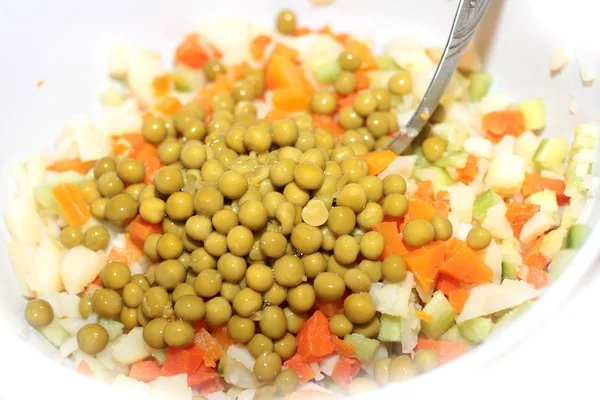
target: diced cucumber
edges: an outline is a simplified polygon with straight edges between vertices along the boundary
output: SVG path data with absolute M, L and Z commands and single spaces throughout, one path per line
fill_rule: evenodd
M 502 264 L 502 280 L 507 279 L 515 280 L 517 277 L 517 265 L 514 263 L 503 261 Z
M 545 110 L 544 103 L 542 98 L 538 98 L 523 102 L 522 102 L 517 105 L 522 112 L 524 117 L 525 123 L 525 129 L 533 131 L 543 129 L 546 125 L 546 115 Z
M 313 69 L 313 73 L 317 81 L 323 83 L 333 83 L 340 72 L 340 67 L 337 59 L 332 59 L 328 60 L 323 60 L 319 61 L 314 65 Z
M 587 238 L 590 232 L 590 228 L 586 225 L 580 224 L 576 224 L 571 227 L 568 232 L 567 237 L 567 247 L 570 249 L 579 249 L 583 244 Z
M 125 96 L 121 93 L 115 87 L 111 86 L 103 92 L 100 99 L 101 103 L 108 106 L 112 106 L 117 107 L 121 105 L 125 100 Z
M 463 121 L 451 120 L 436 124 L 431 126 L 431 133 L 444 139 L 448 142 L 447 151 L 452 151 L 463 150 L 463 143 L 470 137 L 469 128 Z
M 477 102 L 481 100 L 487 93 L 491 85 L 492 79 L 492 75 L 487 72 L 474 72 L 469 75 L 470 84 L 469 89 L 470 98 L 472 102 Z
M 353 356 L 359 360 L 364 362 L 368 362 L 372 359 L 376 352 L 380 344 L 378 340 L 367 338 L 363 335 L 354 333 L 344 336 L 344 341 L 345 341 L 353 346 L 355 350 Z
M 445 169 L 433 166 L 425 168 L 417 169 L 413 173 L 417 181 L 424 181 L 428 180 L 432 182 L 434 191 L 436 193 L 441 189 L 447 187 L 452 186 L 453 182 L 448 173 Z
M 552 261 L 548 268 L 549 272 L 549 279 L 551 283 L 555 282 L 560 276 L 571 262 L 577 253 L 575 249 L 564 249 L 558 253 Z
M 454 325 L 448 330 L 443 334 L 441 335 L 439 339 L 440 341 L 451 342 L 459 342 L 466 343 L 468 342 L 465 337 L 463 337 L 459 330 L 457 325 Z
M 466 166 L 468 159 L 468 153 L 465 151 L 454 151 L 447 153 L 434 163 L 435 166 L 443 168 L 451 167 L 456 168 L 463 168 Z
M 123 324 L 117 321 L 111 320 L 104 318 L 99 319 L 99 325 L 103 326 L 107 331 L 109 335 L 109 342 L 114 340 L 123 334 L 123 330 L 124 326 Z
M 416 148 L 413 153 L 416 157 L 415 163 L 414 166 L 413 173 L 414 175 L 414 170 L 420 168 L 426 168 L 432 166 L 422 154 L 420 148 Z
M 487 338 L 494 328 L 494 324 L 491 319 L 482 317 L 478 317 L 473 319 L 457 324 L 458 329 L 461 334 L 468 340 L 474 343 L 479 344 L 483 342 Z
M 432 322 L 422 321 L 421 326 L 421 330 L 428 338 L 436 340 L 454 324 L 454 321 L 457 315 L 449 302 L 441 291 L 436 291 L 433 295 L 431 300 L 427 303 L 423 309 L 424 312 L 434 317 Z
M 69 338 L 70 334 L 60 325 L 58 319 L 54 319 L 51 323 L 38 329 L 41 334 L 53 345 L 58 348 L 63 344 L 65 340 Z
M 497 204 L 501 197 L 489 188 L 487 191 L 478 196 L 473 204 L 473 217 L 481 222 L 484 220 L 487 214 L 487 210 Z
M 400 70 L 400 67 L 396 64 L 394 60 L 391 56 L 387 54 L 382 54 L 384 55 L 380 55 L 376 56 L 376 62 L 379 70 Z
M 496 321 L 495 328 L 499 328 L 513 322 L 532 306 L 532 302 L 526 302 L 516 307 L 507 313 Z
M 568 152 L 568 142 L 562 137 L 553 137 L 555 138 L 543 139 L 533 157 L 533 161 L 539 171 L 545 169 L 558 173 L 562 173 L 564 170 L 564 162 Z
M 152 357 L 156 360 L 158 364 L 162 366 L 164 363 L 166 358 L 167 350 L 165 349 L 154 349 L 152 352 Z
M 195 90 L 201 86 L 203 82 L 203 78 L 201 70 L 188 68 L 182 65 L 177 65 L 173 71 L 174 83 L 176 90 L 183 92 L 191 92 Z
M 218 375 L 223 376 L 225 368 L 226 361 L 225 363 L 223 359 L 221 359 L 217 367 L 217 369 Z M 226 358 L 227 356 L 223 357 Z
M 378 340 L 388 342 L 400 342 L 402 334 L 401 327 L 402 329 L 401 317 L 393 316 L 382 314 L 380 319 L 380 323 L 381 323 L 378 336 Z

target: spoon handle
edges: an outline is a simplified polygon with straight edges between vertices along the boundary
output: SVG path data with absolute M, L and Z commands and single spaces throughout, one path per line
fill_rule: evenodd
M 418 107 L 409 121 L 386 147 L 398 154 L 402 153 L 422 129 L 437 106 L 464 52 L 471 40 L 480 22 L 483 18 L 491 0 L 459 0 L 458 6 L 444 51 L 428 88 Z

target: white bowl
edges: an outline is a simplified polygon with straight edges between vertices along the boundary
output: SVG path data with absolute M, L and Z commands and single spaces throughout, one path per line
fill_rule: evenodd
M 300 25 L 319 26 L 330 24 L 338 31 L 367 33 L 380 45 L 398 35 L 417 32 L 426 44 L 443 45 L 457 2 L 441 0 L 401 1 L 375 0 L 335 0 L 332 6 L 314 8 L 305 0 L 222 1 L 180 0 L 169 2 L 157 0 L 106 0 L 99 2 L 64 1 L 47 2 L 7 2 L 0 18 L 0 42 L 2 86 L 0 98 L 2 140 L 0 180 L 5 186 L 0 202 L 3 211 L 12 199 L 14 187 L 10 174 L 12 168 L 23 156 L 36 154 L 44 147 L 50 147 L 70 115 L 81 112 L 92 113 L 96 110 L 99 85 L 106 80 L 108 54 L 114 43 L 127 42 L 171 54 L 178 41 L 206 18 L 219 14 L 238 15 L 260 24 L 273 24 L 275 13 L 283 7 L 291 7 L 297 12 Z M 515 101 L 543 96 L 547 108 L 548 124 L 543 136 L 564 136 L 570 139 L 576 123 L 600 123 L 600 92 L 597 87 L 584 87 L 579 77 L 578 58 L 600 66 L 600 50 L 595 33 L 599 6 L 590 1 L 553 2 L 532 0 L 508 1 L 495 0 L 477 36 L 476 45 L 485 57 L 486 69 L 494 74 L 493 91 L 507 92 Z M 124 397 L 124 393 L 95 382 L 59 365 L 45 355 L 53 353 L 48 345 L 38 340 L 33 346 L 26 342 L 29 336 L 22 317 L 24 300 L 19 296 L 6 247 L 1 245 L 0 316 L 0 342 L 3 347 L 3 361 L 0 365 L 0 397 L 6 400 L 38 398 L 59 395 L 62 399 Z M 555 310 L 567 297 L 593 263 L 600 240 L 600 229 L 595 228 L 590 238 L 562 277 L 526 316 L 515 323 L 513 327 L 451 365 L 402 386 L 403 393 L 421 393 L 424 383 L 430 394 L 443 393 L 446 387 L 440 380 L 467 379 L 471 371 L 497 357 L 510 356 L 510 347 Z M 551 79 L 549 66 L 551 49 L 559 44 L 567 44 L 575 51 L 571 63 L 559 74 Z M 596 202 L 590 216 L 590 226 L 597 226 L 600 204 Z M 577 114 L 568 113 L 573 94 L 577 105 Z M 2 223 L 2 242 L 7 243 L 10 237 Z M 40 79 L 45 83 L 40 89 L 35 85 Z M 395 387 L 384 389 L 388 395 Z

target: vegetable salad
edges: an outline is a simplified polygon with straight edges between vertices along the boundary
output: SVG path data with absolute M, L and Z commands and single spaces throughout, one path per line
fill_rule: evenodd
M 371 42 L 325 27 L 317 30 L 301 27 L 292 11 L 279 12 L 272 30 L 234 21 L 210 21 L 183 39 L 176 49 L 172 68 L 165 68 L 158 53 L 125 45 L 115 48 L 109 63 L 114 84 L 102 94 L 103 114 L 99 124 L 82 115 L 70 119 L 53 152 L 23 161 L 15 170 L 18 194 L 4 216 L 13 239 L 9 248 L 21 294 L 29 299 L 24 318 L 75 365 L 77 372 L 117 385 L 127 385 L 159 398 L 166 393 L 176 398 L 307 398 L 361 393 L 418 376 L 460 357 L 524 311 L 559 276 L 587 235 L 586 206 L 598 183 L 591 175 L 598 132 L 594 125 L 577 125 L 571 146 L 561 137 L 543 139 L 537 136 L 547 125 L 542 98 L 513 103 L 505 94 L 488 94 L 492 80 L 473 51 L 468 50 L 426 129 L 401 156 L 385 148 L 414 112 L 430 81 L 441 53 L 410 36 L 391 41 L 382 54 L 375 54 Z M 235 27 L 225 39 L 222 26 Z

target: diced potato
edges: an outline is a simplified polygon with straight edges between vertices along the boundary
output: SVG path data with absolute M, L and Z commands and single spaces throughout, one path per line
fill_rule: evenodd
M 143 338 L 143 327 L 136 327 L 117 341 L 115 343 L 113 349 L 113 358 L 117 361 L 124 364 L 132 364 L 138 361 L 140 361 L 151 355 L 152 351 L 151 347 L 147 345 Z
M 35 297 L 36 293 L 30 288 L 26 281 L 26 278 L 31 268 L 33 257 L 37 249 L 37 245 L 33 244 L 21 244 L 14 242 L 10 242 L 7 246 L 12 263 L 20 293 L 24 296 L 30 298 Z
M 63 259 L 60 265 L 60 272 L 66 291 L 71 294 L 77 294 L 83 291 L 87 285 L 91 283 L 96 278 L 103 268 L 105 264 L 105 255 L 103 251 L 95 252 L 83 246 L 78 246 L 69 250 Z
M 181 374 L 169 377 L 160 377 L 149 383 L 150 389 L 151 387 L 149 398 L 151 399 L 162 400 L 166 398 L 176 400 L 189 400 L 192 396 L 192 389 L 187 384 L 187 374 Z
M 5 211 L 4 217 L 9 231 L 14 241 L 21 244 L 36 244 L 41 242 L 44 231 L 44 226 L 42 220 L 38 214 L 36 205 L 32 197 L 21 195 L 15 198 Z
M 61 292 L 64 288 L 60 273 L 61 253 L 60 249 L 57 244 L 49 236 L 45 235 L 42 240 L 34 256 L 31 269 L 27 276 L 27 283 L 32 290 L 36 291 L 38 295 Z

